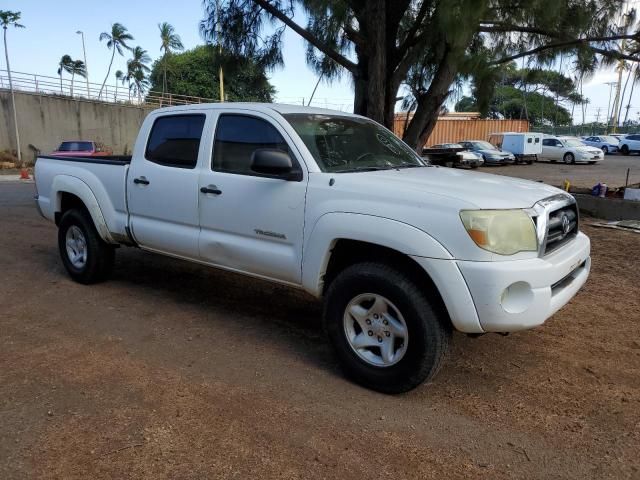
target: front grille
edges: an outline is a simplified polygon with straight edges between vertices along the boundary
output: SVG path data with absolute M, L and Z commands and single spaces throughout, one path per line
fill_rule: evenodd
M 547 254 L 557 249 L 571 240 L 577 235 L 579 227 L 579 217 L 576 203 L 551 211 L 549 214 L 547 225 L 547 230 L 544 254 Z

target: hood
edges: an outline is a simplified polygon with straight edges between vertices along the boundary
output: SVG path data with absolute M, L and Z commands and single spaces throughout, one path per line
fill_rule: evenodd
M 590 153 L 601 153 L 603 152 L 599 149 L 591 146 L 585 145 L 583 146 L 575 147 L 576 149 L 577 150 Z
M 564 192 L 557 188 L 541 183 L 499 175 L 432 166 L 428 167 L 384 170 L 380 171 L 346 173 L 336 175 L 336 184 L 365 197 L 376 191 L 376 197 L 381 199 L 386 198 L 392 203 L 416 203 L 424 205 L 429 196 L 445 197 L 450 199 L 450 206 L 457 208 L 497 209 L 520 208 L 530 208 L 539 200 Z

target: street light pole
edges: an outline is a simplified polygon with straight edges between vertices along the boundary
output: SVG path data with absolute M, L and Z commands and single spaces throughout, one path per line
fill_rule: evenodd
M 20 146 L 19 128 L 18 127 L 14 92 L 12 83 L 11 70 L 9 60 L 7 42 L 7 27 L 6 23 L 3 27 L 4 46 L 6 62 L 8 77 L 10 92 L 13 114 L 13 118 L 15 131 L 15 135 L 17 147 L 17 154 L 18 162 L 22 168 L 22 158 Z
M 83 31 L 78 30 L 76 33 L 81 35 L 82 41 L 83 53 L 85 66 L 86 76 L 87 93 L 87 97 L 90 98 L 89 76 L 88 71 L 86 52 L 85 45 L 84 35 Z

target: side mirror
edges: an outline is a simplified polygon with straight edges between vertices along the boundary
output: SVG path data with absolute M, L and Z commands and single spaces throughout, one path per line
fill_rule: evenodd
M 257 173 L 275 178 L 281 178 L 287 180 L 299 180 L 301 176 L 299 172 L 294 171 L 292 160 L 289 154 L 284 151 L 276 149 L 258 149 L 253 152 L 251 160 L 251 170 Z

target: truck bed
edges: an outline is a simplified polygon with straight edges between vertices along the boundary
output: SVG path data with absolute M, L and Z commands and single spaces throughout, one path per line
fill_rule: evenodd
M 84 195 L 82 200 L 91 211 L 90 205 L 95 204 L 96 210 L 92 213 L 104 219 L 105 228 L 109 233 L 105 236 L 113 241 L 127 237 L 128 216 L 126 204 L 126 182 L 131 156 L 110 156 L 90 157 L 41 155 L 37 158 L 35 166 L 35 177 L 38 196 L 38 203 L 43 215 L 51 220 L 55 220 L 54 213 L 62 200 L 61 192 L 70 192 L 78 196 Z M 91 198 L 95 199 L 92 203 Z

